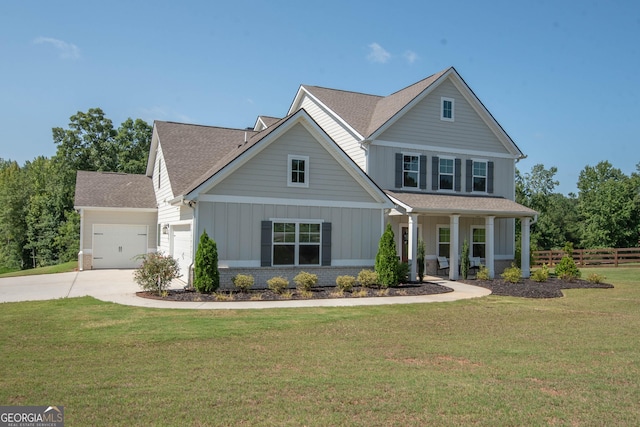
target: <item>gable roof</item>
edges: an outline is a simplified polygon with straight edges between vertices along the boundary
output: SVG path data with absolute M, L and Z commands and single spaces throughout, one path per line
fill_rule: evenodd
M 194 181 L 200 177 L 229 153 L 243 144 L 245 140 L 257 132 L 249 130 L 235 129 L 169 122 L 155 121 L 154 125 L 164 158 L 166 168 L 174 195 L 183 195 Z
M 100 172 L 78 171 L 76 178 L 76 185 L 74 206 L 78 208 L 94 207 L 113 208 L 156 209 L 156 200 L 154 192 L 152 179 L 144 175 L 116 173 L 110 172 Z

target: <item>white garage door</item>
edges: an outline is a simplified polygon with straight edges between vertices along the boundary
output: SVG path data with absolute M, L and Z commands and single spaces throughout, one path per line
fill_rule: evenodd
M 136 257 L 147 252 L 147 241 L 148 227 L 145 225 L 131 225 L 110 224 L 106 225 L 93 225 L 93 268 L 138 268 L 141 264 L 141 260 Z
M 176 259 L 180 268 L 181 280 L 188 283 L 188 275 L 189 267 L 192 262 L 192 237 L 190 225 L 175 225 L 172 227 L 171 242 L 171 256 Z

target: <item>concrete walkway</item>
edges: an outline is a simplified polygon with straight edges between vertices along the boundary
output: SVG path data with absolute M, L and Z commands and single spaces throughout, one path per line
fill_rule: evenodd
M 181 302 L 157 300 L 137 297 L 135 293 L 141 289 L 133 280 L 133 270 L 89 270 L 89 271 L 9 278 L 0 278 L 0 302 L 11 302 L 91 296 L 99 300 L 126 305 L 154 308 L 195 309 L 245 309 L 354 306 L 443 302 L 474 298 L 490 295 L 491 291 L 485 288 L 450 281 L 435 277 L 427 277 L 425 280 L 452 288 L 453 292 L 433 295 L 362 298 L 351 298 L 315 300 L 253 301 L 204 302 Z M 183 288 L 181 282 L 176 282 L 174 288 Z

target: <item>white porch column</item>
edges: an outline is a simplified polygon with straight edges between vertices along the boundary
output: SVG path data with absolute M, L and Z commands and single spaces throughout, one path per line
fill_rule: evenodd
M 417 252 L 418 230 L 418 215 L 413 213 L 408 215 L 408 260 L 410 267 L 410 281 L 415 281 L 417 276 L 417 264 L 416 260 Z
M 521 267 L 522 277 L 526 278 L 530 277 L 530 228 L 531 218 L 521 218 Z
M 485 247 L 485 262 L 489 273 L 489 277 L 493 279 L 495 275 L 495 254 L 494 231 L 494 216 L 487 216 L 485 219 L 485 234 L 486 238 Z
M 450 215 L 450 243 L 449 278 L 452 280 L 457 280 L 459 276 L 459 219 L 460 215 Z

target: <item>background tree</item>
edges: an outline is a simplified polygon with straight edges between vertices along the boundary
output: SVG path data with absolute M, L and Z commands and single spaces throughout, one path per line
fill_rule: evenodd
M 579 190 L 578 201 L 578 209 L 582 223 L 581 232 L 581 244 L 585 247 L 629 247 L 638 245 L 640 222 L 640 198 L 637 193 L 640 189 L 637 177 L 629 177 L 622 173 L 620 169 L 615 168 L 607 161 L 602 161 L 594 167 L 588 165 L 581 171 L 577 185 Z
M 27 190 L 27 182 L 24 171 L 20 167 L 17 162 L 0 159 L 0 266 L 9 269 L 20 269 L 29 263 L 29 254 L 25 247 L 27 242 L 26 229 L 27 231 L 26 216 L 27 201 L 29 197 Z
M 133 120 L 129 117 L 118 129 L 115 138 L 115 145 L 117 156 L 117 171 L 126 173 L 139 174 L 145 173 L 152 135 L 152 127 L 146 122 L 140 119 Z

